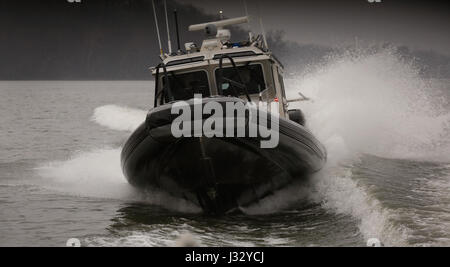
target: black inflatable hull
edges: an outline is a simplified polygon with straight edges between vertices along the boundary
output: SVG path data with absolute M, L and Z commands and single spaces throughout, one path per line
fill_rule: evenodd
M 171 124 L 176 115 L 170 114 L 171 104 L 166 104 L 150 111 L 145 122 L 137 128 L 124 145 L 121 156 L 123 171 L 130 184 L 142 188 L 150 187 L 162 189 L 173 195 L 187 199 L 199 205 L 207 213 L 224 213 L 238 207 L 249 205 L 298 179 L 305 179 L 308 175 L 321 169 L 326 160 L 326 153 L 324 148 L 305 127 L 291 121 L 279 118 L 279 144 L 274 148 L 260 148 L 261 137 L 226 137 L 222 138 L 192 137 L 174 138 L 171 132 Z M 237 98 L 218 97 L 209 99 L 223 103 L 230 101 L 243 101 Z

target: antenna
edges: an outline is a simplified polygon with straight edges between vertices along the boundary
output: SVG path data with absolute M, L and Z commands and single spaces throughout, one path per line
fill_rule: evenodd
M 170 36 L 170 32 L 168 19 L 167 6 L 167 1 L 165 0 L 164 1 L 165 16 L 166 20 L 167 33 L 168 43 L 168 47 L 169 55 L 173 54 L 172 53 L 171 41 Z
M 243 0 L 244 9 L 245 13 L 245 16 L 249 17 L 248 16 L 248 9 L 246 0 Z
M 160 54 L 161 58 L 163 55 L 163 51 L 161 41 L 159 29 L 158 24 L 155 8 L 154 0 L 152 0 L 153 11 L 154 15 L 155 23 L 157 32 L 158 42 L 159 42 Z
M 243 0 L 243 4 L 244 8 L 245 16 L 249 18 L 248 11 L 247 1 L 245 0 Z M 251 29 L 251 27 L 249 27 L 249 31 L 248 33 L 249 37 L 249 41 L 252 41 L 253 39 L 253 35 Z
M 261 17 L 259 18 L 260 22 L 260 25 L 262 33 L 264 44 L 266 48 L 267 50 L 268 48 L 268 46 L 266 36 L 264 27 L 263 22 Z
M 177 52 L 180 53 L 181 51 L 180 43 L 179 32 L 178 22 L 177 11 L 178 10 L 174 9 L 174 16 L 176 29 L 177 45 Z
M 261 12 L 261 8 L 258 2 L 259 19 L 260 25 L 260 26 L 263 38 L 264 44 L 266 48 L 267 50 L 268 48 L 268 47 L 265 31 L 262 19 Z

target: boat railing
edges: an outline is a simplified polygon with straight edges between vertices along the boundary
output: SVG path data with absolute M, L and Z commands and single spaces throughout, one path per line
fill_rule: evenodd
M 171 101 L 175 100 L 171 91 L 169 78 L 167 74 L 167 72 L 166 65 L 162 62 L 156 66 L 155 81 L 155 88 L 154 107 L 158 106 L 157 105 L 158 97 L 162 97 L 160 99 L 160 105 L 164 104 L 164 100 L 166 92 L 167 90 L 167 95 Z M 159 87 L 159 75 L 161 67 L 163 70 L 165 82 L 162 89 L 158 91 Z

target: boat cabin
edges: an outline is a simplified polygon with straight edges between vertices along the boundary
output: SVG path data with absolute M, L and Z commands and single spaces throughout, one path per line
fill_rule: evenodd
M 269 51 L 261 35 L 255 37 L 250 34 L 248 40 L 236 43 L 230 41 L 231 36 L 229 30 L 223 28 L 224 26 L 248 22 L 248 17 L 243 17 L 189 26 L 189 31 L 204 30 L 207 37 L 199 48 L 193 43 L 185 43 L 186 52 L 170 55 L 166 55 L 158 66 L 151 69 L 155 79 L 155 107 L 172 101 L 193 99 L 194 94 L 200 94 L 204 97 L 219 95 L 224 96 L 232 96 L 255 102 L 262 101 L 268 104 L 274 101 L 279 103 L 279 114 L 283 117 L 287 117 L 287 103 L 283 81 L 283 66 Z

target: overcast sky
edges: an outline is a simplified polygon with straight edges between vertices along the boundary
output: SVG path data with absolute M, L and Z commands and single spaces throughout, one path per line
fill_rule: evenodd
M 342 45 L 352 43 L 357 39 L 361 42 L 371 43 L 376 42 L 389 42 L 401 45 L 407 45 L 414 49 L 431 49 L 450 56 L 450 10 L 447 1 L 384 0 L 380 3 L 371 3 L 367 0 L 246 0 L 249 13 L 254 18 L 261 14 L 266 30 L 283 29 L 286 33 L 286 38 L 302 43 L 312 43 L 326 45 Z M 190 3 L 208 13 L 215 14 L 220 10 L 224 11 L 226 17 L 244 16 L 244 0 L 178 0 L 179 2 Z M 259 25 L 253 20 L 252 27 L 254 28 Z

